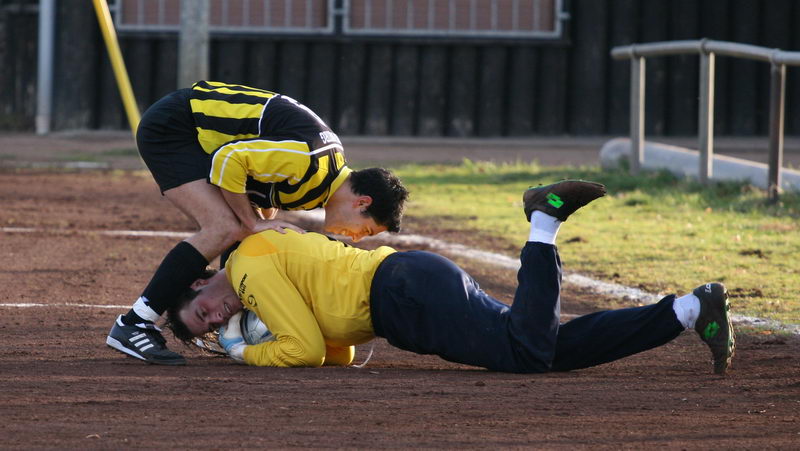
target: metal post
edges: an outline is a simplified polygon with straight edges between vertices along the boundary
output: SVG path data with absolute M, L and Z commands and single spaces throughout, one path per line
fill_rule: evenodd
M 35 124 L 37 134 L 41 135 L 50 133 L 52 113 L 52 96 L 54 65 L 54 28 L 56 9 L 55 0 L 40 0 L 39 9 L 38 75 L 37 88 L 37 106 Z
M 708 184 L 713 175 L 714 143 L 714 96 L 715 74 L 715 55 L 713 52 L 705 53 L 705 52 L 700 55 L 701 61 L 700 68 L 699 125 L 698 123 L 700 160 L 699 169 L 699 179 L 702 184 Z
M 197 81 L 207 79 L 209 75 L 209 0 L 182 0 L 180 13 L 181 21 L 179 41 L 178 87 L 182 88 L 189 87 Z
M 630 121 L 631 146 L 630 169 L 631 173 L 636 174 L 639 172 L 644 160 L 644 146 L 645 140 L 644 136 L 645 102 L 645 58 L 634 55 L 631 61 L 631 86 Z
M 785 64 L 776 64 L 771 64 L 770 103 L 770 123 L 768 171 L 768 198 L 770 202 L 775 202 L 779 199 L 780 185 L 780 174 L 782 166 L 784 145 L 784 113 L 786 68 Z

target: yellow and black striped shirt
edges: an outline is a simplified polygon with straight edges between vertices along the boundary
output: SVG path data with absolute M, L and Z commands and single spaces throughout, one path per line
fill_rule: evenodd
M 198 141 L 205 151 L 213 155 L 209 182 L 234 193 L 248 193 L 251 201 L 264 208 L 274 207 L 286 210 L 311 209 L 324 206 L 330 196 L 344 181 L 351 171 L 346 165 L 343 149 L 338 137 L 313 111 L 291 98 L 277 93 L 245 86 L 208 81 L 200 81 L 193 86 L 190 104 L 198 135 Z

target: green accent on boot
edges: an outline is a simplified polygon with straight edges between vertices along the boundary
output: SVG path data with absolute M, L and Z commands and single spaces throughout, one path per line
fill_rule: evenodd
M 703 331 L 703 339 L 708 340 L 716 336 L 719 331 L 720 327 L 716 321 L 713 321 L 707 325 Z
M 553 193 L 548 193 L 546 197 L 547 197 L 548 201 L 549 204 L 556 208 L 560 208 L 564 203 L 560 198 L 559 196 Z

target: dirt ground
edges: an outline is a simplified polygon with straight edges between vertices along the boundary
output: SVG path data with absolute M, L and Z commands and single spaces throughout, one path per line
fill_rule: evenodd
M 4 262 L 0 268 L 0 433 L 3 449 L 62 448 L 424 448 L 548 448 L 797 449 L 800 444 L 800 338 L 764 333 L 740 334 L 732 371 L 725 378 L 712 375 L 708 351 L 692 331 L 658 349 L 600 367 L 568 373 L 535 375 L 503 374 L 452 364 L 432 356 L 420 356 L 397 350 L 382 340 L 375 340 L 374 355 L 365 368 L 279 369 L 248 367 L 181 347 L 167 334 L 172 346 L 190 358 L 186 367 L 157 367 L 121 355 L 104 344 L 113 321 L 139 294 L 164 254 L 180 238 L 106 235 L 97 232 L 116 230 L 189 231 L 193 226 L 161 197 L 149 176 L 123 171 L 59 172 L 7 168 L 0 171 L 0 252 Z M 469 261 L 459 261 L 490 293 L 509 303 L 515 286 L 515 274 Z M 567 286 L 561 311 L 577 315 L 604 307 L 605 300 Z M 408 218 L 408 231 L 456 241 L 472 241 Z M 358 346 L 356 361 L 361 363 L 372 345 Z

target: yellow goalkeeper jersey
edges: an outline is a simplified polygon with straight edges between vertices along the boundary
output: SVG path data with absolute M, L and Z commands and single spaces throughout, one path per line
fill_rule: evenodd
M 257 206 L 265 208 L 273 207 L 286 210 L 312 209 L 324 206 L 330 196 L 344 181 L 351 171 L 347 166 L 340 139 L 313 111 L 289 97 L 273 92 L 245 86 L 202 80 L 193 86 L 190 103 L 200 145 L 212 158 L 209 182 L 223 189 L 236 193 L 246 193 Z
M 385 246 L 369 251 L 355 248 L 317 233 L 300 234 L 292 231 L 283 234 L 273 231 L 265 231 L 246 238 L 228 260 L 226 267 L 227 277 L 245 307 L 256 313 L 274 335 L 276 340 L 246 347 L 244 353 L 245 363 L 261 366 L 320 366 L 325 363 L 348 364 L 353 358 L 353 346 L 371 340 L 374 336 L 370 312 L 370 290 L 374 274 L 381 262 L 396 250 Z

